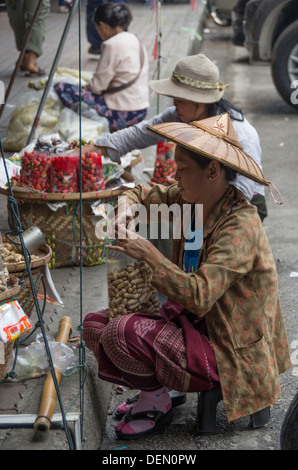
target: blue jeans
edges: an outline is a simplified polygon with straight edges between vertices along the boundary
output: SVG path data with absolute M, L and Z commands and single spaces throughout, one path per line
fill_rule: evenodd
M 95 11 L 97 7 L 104 3 L 106 3 L 105 0 L 88 0 L 87 5 L 87 35 L 88 41 L 94 49 L 97 49 L 101 47 L 102 41 L 98 34 L 94 24 L 93 21 L 93 16 Z M 119 3 L 121 0 L 110 0 L 114 3 Z M 125 2 L 123 3 L 128 3 L 127 0 L 123 0 Z

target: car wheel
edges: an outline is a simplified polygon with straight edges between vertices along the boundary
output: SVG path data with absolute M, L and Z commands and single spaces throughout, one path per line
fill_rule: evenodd
M 280 442 L 280 446 L 281 450 L 298 450 L 298 394 L 296 394 L 289 407 L 284 418 L 281 429 Z
M 273 80 L 276 87 L 281 96 L 287 103 L 298 111 L 298 21 L 295 21 L 283 31 L 277 40 L 272 51 L 271 68 Z

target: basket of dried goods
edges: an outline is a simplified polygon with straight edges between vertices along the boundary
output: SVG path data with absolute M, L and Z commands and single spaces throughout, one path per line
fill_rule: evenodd
M 117 198 L 126 188 L 127 181 L 135 180 L 130 173 L 131 168 L 142 162 L 142 155 L 132 155 L 121 165 L 104 163 L 101 155 L 94 152 L 86 152 L 79 156 L 79 150 L 73 150 L 73 144 L 63 152 L 42 153 L 42 149 L 25 150 L 20 158 L 20 174 L 15 177 L 11 178 L 12 192 L 18 204 L 19 218 L 24 231 L 34 225 L 39 227 L 44 235 L 46 242 L 52 249 L 52 258 L 49 267 L 54 268 L 69 266 L 92 266 L 105 263 L 106 247 L 110 242 L 102 231 L 97 232 L 97 224 L 102 216 L 100 209 L 101 205 L 114 206 L 117 202 Z M 11 211 L 11 201 L 8 199 L 8 220 L 10 227 L 14 229 L 14 221 Z M 6 189 L 0 188 L 0 193 L 10 196 L 10 192 Z
M 6 287 L 0 290 L 0 307 L 9 301 L 13 299 L 18 298 L 21 290 L 21 286 L 17 277 L 10 275 L 6 280 L 0 279 L 0 285 Z M 0 382 L 4 378 L 6 371 L 7 366 L 13 347 L 14 342 L 10 342 L 5 345 L 0 339 Z
M 146 313 L 154 315 L 159 314 L 159 305 L 158 292 L 151 282 L 152 276 L 152 269 L 143 261 L 139 262 L 118 251 L 109 250 L 107 258 L 108 284 L 109 310 L 109 318 L 111 319 L 117 316 L 138 312 Z
M 30 279 L 23 254 L 18 250 L 18 245 L 13 242 L 11 237 L 2 236 L 3 254 L 6 264 L 7 271 L 17 277 L 21 283 L 22 289 L 19 295 L 19 302 L 28 317 L 30 317 L 35 304 L 34 301 Z M 44 245 L 30 255 L 30 268 L 36 292 L 38 292 L 43 274 L 43 267 L 51 262 L 52 254 L 52 248 L 48 245 Z
M 99 239 L 96 225 L 99 220 L 94 211 L 94 205 L 103 205 L 114 206 L 117 202 L 118 196 L 122 194 L 123 189 L 98 191 L 79 193 L 46 193 L 29 191 L 24 188 L 14 187 L 13 194 L 18 204 L 20 220 L 24 230 L 32 226 L 36 226 L 40 228 L 45 238 L 46 242 L 52 249 L 52 258 L 49 265 L 51 269 L 68 266 L 80 266 L 82 256 L 82 266 L 92 266 L 105 263 L 106 245 L 110 243 L 107 237 L 103 234 Z M 13 229 L 13 221 L 8 200 L 8 221 Z M 81 237 L 80 222 L 82 222 L 82 242 Z M 81 203 L 82 205 L 82 221 L 81 218 Z

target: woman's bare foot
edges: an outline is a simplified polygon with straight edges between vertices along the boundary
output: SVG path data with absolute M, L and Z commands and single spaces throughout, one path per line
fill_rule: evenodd
M 28 52 L 26 51 L 23 56 L 20 66 L 21 71 L 22 70 L 26 70 L 27 69 L 28 57 Z
M 28 51 L 28 60 L 26 68 L 28 72 L 38 73 L 39 71 L 39 67 L 37 63 L 37 56 L 34 52 L 30 51 Z

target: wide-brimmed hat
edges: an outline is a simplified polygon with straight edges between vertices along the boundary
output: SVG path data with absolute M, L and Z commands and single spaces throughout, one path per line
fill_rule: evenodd
M 221 115 L 189 123 L 170 122 L 147 127 L 149 129 L 162 137 L 173 141 L 179 145 L 201 155 L 214 159 L 227 166 L 235 170 L 239 173 L 265 186 L 272 184 L 266 180 L 261 169 L 254 159 L 245 152 L 239 142 L 228 112 Z
M 170 78 L 149 81 L 149 85 L 156 93 L 174 98 L 193 102 L 210 104 L 218 101 L 223 97 L 225 89 L 228 85 L 219 81 L 219 71 L 217 66 L 202 53 L 197 55 L 189 56 L 182 59 L 178 62 Z

